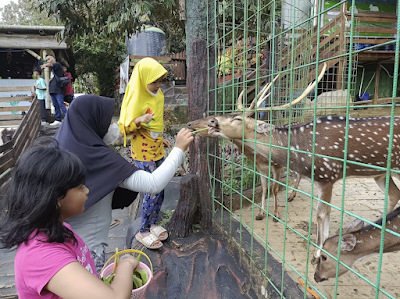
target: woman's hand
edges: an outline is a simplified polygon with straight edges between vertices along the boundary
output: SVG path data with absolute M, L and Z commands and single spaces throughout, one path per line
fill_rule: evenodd
M 181 149 L 184 153 L 187 150 L 191 142 L 193 141 L 194 137 L 191 130 L 190 130 L 186 128 L 182 128 L 178 133 L 176 138 L 175 147 L 177 147 Z
M 163 139 L 163 146 L 167 148 L 169 148 L 171 145 L 169 140 L 165 139 Z
M 148 124 L 151 120 L 153 120 L 154 113 L 150 113 L 152 114 L 146 114 L 139 117 L 135 119 L 135 122 L 137 126 L 139 126 L 141 122 L 142 123 Z

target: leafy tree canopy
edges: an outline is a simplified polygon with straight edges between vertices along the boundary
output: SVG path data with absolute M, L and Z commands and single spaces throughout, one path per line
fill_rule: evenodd
M 121 0 L 37 0 L 37 6 L 42 12 L 46 12 L 49 16 L 53 15 L 56 16 L 58 21 L 66 27 L 62 37 L 67 43 L 82 38 L 84 39 L 85 43 L 91 44 L 99 39 L 108 40 L 112 46 L 125 39 L 125 37 L 136 33 L 140 31 L 143 25 L 144 21 L 143 17 L 147 15 L 155 24 L 166 32 L 176 32 L 178 28 L 184 28 L 184 23 L 179 21 L 178 12 L 178 4 L 176 0 L 151 0 L 143 1 Z

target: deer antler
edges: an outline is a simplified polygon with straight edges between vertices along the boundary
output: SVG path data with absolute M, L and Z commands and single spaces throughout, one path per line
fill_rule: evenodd
M 258 94 L 257 96 L 252 102 L 250 106 L 247 110 L 251 111 L 252 110 L 254 109 L 256 100 L 257 100 L 261 98 L 265 99 L 271 94 L 269 93 L 266 97 L 265 95 L 272 85 L 272 83 L 276 81 L 280 75 L 279 73 L 273 80 L 273 81 L 268 84 L 265 86 L 263 88 Z M 243 89 L 238 98 L 237 103 L 237 110 L 242 111 L 244 110 L 243 105 L 243 97 L 244 89 Z
M 319 83 L 325 73 L 327 68 L 327 64 L 325 62 L 323 66 L 323 67 L 316 81 L 315 81 L 311 84 L 308 85 L 308 86 L 301 95 L 290 103 L 285 104 L 280 106 L 263 108 L 258 109 L 258 111 L 266 111 L 275 110 L 279 109 L 286 108 L 290 107 L 291 105 L 293 106 L 299 102 L 307 96 L 315 86 L 317 82 L 318 83 Z M 261 104 L 263 99 L 262 100 L 260 99 L 259 103 Z

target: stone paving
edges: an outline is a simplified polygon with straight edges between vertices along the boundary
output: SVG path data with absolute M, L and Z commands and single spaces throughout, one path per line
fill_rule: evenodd
M 252 207 L 246 207 L 242 212 L 243 221 L 253 229 L 259 241 L 263 243 L 267 240 L 268 250 L 279 262 L 285 261 L 285 269 L 291 278 L 297 282 L 299 276 L 296 272 L 308 277 L 309 284 L 318 291 L 320 298 L 337 298 L 341 299 L 362 298 L 391 298 L 383 293 L 379 292 L 379 297 L 375 297 L 376 288 L 355 274 L 348 272 L 339 277 L 336 291 L 337 297 L 335 297 L 335 278 L 317 284 L 314 280 L 314 268 L 310 261 L 315 248 L 310 244 L 309 254 L 307 250 L 308 243 L 307 238 L 311 208 L 310 197 L 298 191 L 296 198 L 288 204 L 287 225 L 292 228 L 286 228 L 286 242 L 282 242 L 286 227 L 281 223 L 272 222 L 272 218 L 268 220 L 268 226 L 265 218 L 261 221 L 252 220 Z M 347 178 L 345 186 L 345 199 L 344 209 L 371 221 L 375 221 L 382 216 L 384 195 L 372 178 Z M 400 276 L 400 252 L 383 254 L 380 288 L 395 298 L 400 298 L 400 287 L 398 283 Z M 358 262 L 353 268 L 357 272 L 375 284 L 377 280 L 378 262 L 378 254 Z M 330 235 L 335 234 L 340 227 L 340 212 L 332 207 L 330 226 Z M 343 182 L 337 182 L 334 186 L 332 204 L 341 206 Z M 285 219 L 285 207 L 284 200 L 286 190 L 279 192 L 279 210 L 281 219 Z M 314 212 L 312 216 L 311 239 L 314 243 L 316 237 L 315 212 L 317 201 L 313 202 Z M 311 185 L 309 180 L 303 179 L 300 184 L 299 189 L 307 193 L 311 193 Z M 354 219 L 345 214 L 343 220 L 344 227 Z M 273 201 L 270 205 L 271 212 L 273 207 Z M 399 181 L 395 179 L 396 184 L 400 186 Z M 317 197 L 317 191 L 315 187 L 314 193 Z M 239 215 L 239 211 L 235 211 L 235 215 Z

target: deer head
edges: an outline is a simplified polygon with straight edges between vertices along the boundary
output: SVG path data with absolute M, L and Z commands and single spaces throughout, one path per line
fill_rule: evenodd
M 380 249 L 381 237 L 381 229 L 379 228 L 382 224 L 382 218 L 375 222 L 378 227 L 372 224 L 364 227 L 364 222 L 356 218 L 343 232 L 340 247 L 340 260 L 338 274 L 339 276 L 347 272 L 349 269 L 342 264 L 346 264 L 350 268 L 358 261 L 373 254 L 378 254 Z M 333 258 L 324 252 L 321 252 L 315 272 L 314 277 L 315 281 L 319 282 L 336 277 L 337 260 Z M 400 229 L 400 208 L 398 208 L 386 216 L 386 228 L 398 233 Z M 400 250 L 400 238 L 388 232 L 385 233 L 384 253 Z M 323 249 L 330 254 L 335 257 L 337 256 L 339 243 L 339 235 L 335 235 L 325 240 L 323 245 Z
M 254 131 L 261 134 L 267 134 L 275 127 L 270 124 L 260 120 L 256 120 L 252 117 L 256 111 L 254 109 L 257 104 L 257 111 L 266 111 L 282 109 L 290 107 L 290 105 L 294 105 L 304 99 L 308 94 L 322 78 L 326 70 L 327 65 L 325 63 L 318 78 L 306 88 L 302 94 L 291 103 L 273 107 L 259 108 L 263 101 L 270 96 L 270 93 L 267 94 L 272 85 L 279 77 L 279 75 L 276 76 L 273 81 L 265 86 L 255 98 L 248 109 L 244 109 L 242 101 L 243 99 L 243 90 L 237 99 L 237 109 L 241 112 L 227 114 L 220 116 L 209 117 L 206 119 L 197 120 L 197 125 L 200 121 L 204 126 L 205 120 L 210 128 L 207 134 L 218 136 L 229 139 L 240 139 L 244 136 L 245 139 L 254 138 Z

